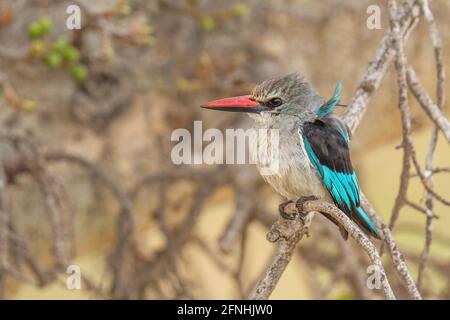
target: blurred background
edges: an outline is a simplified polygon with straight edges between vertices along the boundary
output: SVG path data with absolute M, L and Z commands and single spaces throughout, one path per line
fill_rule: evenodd
M 198 108 L 203 102 L 233 95 L 248 94 L 254 85 L 263 80 L 296 71 L 307 77 L 325 98 L 330 97 L 338 80 L 344 83 L 342 103 L 348 103 L 389 25 L 385 1 L 239 0 L 100 0 L 94 1 L 0 0 L 0 128 L 5 132 L 21 135 L 0 139 L 0 159 L 4 164 L 6 181 L 4 194 L 11 212 L 10 225 L 17 240 L 10 240 L 8 263 L 15 272 L 0 274 L 0 292 L 5 299 L 48 299 L 130 298 L 137 299 L 244 299 L 258 279 L 275 247 L 264 237 L 278 213 L 279 196 L 266 185 L 253 166 L 223 165 L 173 165 L 170 158 L 172 131 L 177 128 L 193 129 L 193 120 L 203 120 L 203 128 L 241 128 L 250 125 L 246 115 L 217 113 Z M 303 240 L 271 298 L 276 299 L 342 299 L 381 298 L 381 292 L 368 290 L 365 284 L 368 261 L 352 241 L 342 242 L 335 226 L 320 217 L 314 221 L 310 237 Z M 352 157 L 362 188 L 384 221 L 388 222 L 398 189 L 402 151 L 395 148 L 401 143 L 401 129 L 397 101 L 396 78 L 391 66 L 351 142 Z M 436 202 L 433 240 L 422 292 L 426 298 L 450 299 L 450 209 Z M 393 232 L 415 279 L 419 259 L 425 240 L 425 215 L 405 206 Z M 428 92 L 435 92 L 436 74 L 433 48 L 430 44 L 427 23 L 421 20 L 409 38 L 406 49 L 408 58 Z M 420 161 L 424 161 L 432 125 L 418 104 L 411 99 L 414 139 Z M 444 42 L 446 70 L 450 74 L 448 1 L 434 0 L 431 6 Z M 81 290 L 68 290 L 66 286 L 66 265 L 80 265 L 83 281 Z M 81 8 L 81 30 L 68 30 L 66 8 L 75 3 Z M 373 4 L 380 5 L 382 29 L 368 30 L 366 8 Z M 439 139 L 435 167 L 447 167 L 450 162 L 450 149 L 445 139 Z M 433 178 L 434 187 L 445 197 L 450 197 L 448 172 Z M 425 202 L 425 191 L 414 179 L 408 195 L 418 203 Z M 402 297 L 407 297 L 393 270 L 387 268 L 392 284 Z

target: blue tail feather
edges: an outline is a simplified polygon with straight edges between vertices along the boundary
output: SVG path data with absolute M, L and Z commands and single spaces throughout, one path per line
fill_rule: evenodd
M 362 222 L 363 222 L 364 225 L 370 232 L 372 234 L 377 238 L 379 239 L 381 238 L 376 228 L 376 227 L 372 221 L 360 206 L 356 210 L 361 220 L 357 219 Z

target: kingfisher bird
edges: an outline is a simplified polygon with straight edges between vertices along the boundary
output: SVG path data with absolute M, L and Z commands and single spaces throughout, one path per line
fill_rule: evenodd
M 338 81 L 334 95 L 326 102 L 308 80 L 297 73 L 293 73 L 286 76 L 267 80 L 256 86 L 250 95 L 239 96 L 212 101 L 200 107 L 215 110 L 241 112 L 246 112 L 254 121 L 254 129 L 279 129 L 278 169 L 276 173 L 262 176 L 286 201 L 279 205 L 280 216 L 289 219 L 295 218 L 285 212 L 286 204 L 295 202 L 301 213 L 303 204 L 307 200 L 319 199 L 333 203 L 340 209 L 366 233 L 378 239 L 380 236 L 373 222 L 361 206 L 359 183 L 351 162 L 349 150 L 350 132 L 346 126 L 333 112 L 339 104 L 342 91 L 342 82 Z M 348 233 L 337 221 L 327 214 L 322 213 L 338 226 L 344 239 L 348 239 Z M 249 143 L 258 143 L 254 139 Z

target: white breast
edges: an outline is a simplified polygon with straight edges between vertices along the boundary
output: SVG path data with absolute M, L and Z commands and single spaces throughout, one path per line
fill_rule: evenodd
M 279 156 L 278 169 L 273 175 L 264 175 L 261 166 L 257 165 L 263 177 L 277 192 L 288 200 L 296 200 L 303 196 L 309 196 L 313 195 L 319 198 L 327 201 L 331 201 L 331 197 L 320 179 L 317 175 L 306 153 L 303 142 L 298 133 L 298 129 L 294 126 L 290 130 L 285 127 L 279 129 Z M 265 148 L 266 152 L 270 153 L 271 145 L 260 141 L 253 141 L 250 143 L 258 143 L 259 152 Z

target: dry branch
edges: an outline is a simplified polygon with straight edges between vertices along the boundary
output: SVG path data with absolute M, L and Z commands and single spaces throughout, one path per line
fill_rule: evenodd
M 46 154 L 46 160 L 51 161 L 61 161 L 75 164 L 86 170 L 101 182 L 109 189 L 120 204 L 121 209 L 117 224 L 117 237 L 115 250 L 112 255 L 113 282 L 111 289 L 111 295 L 119 297 L 128 297 L 127 286 L 127 281 L 125 275 L 125 265 L 126 259 L 123 257 L 128 254 L 133 244 L 134 216 L 132 203 L 127 193 L 123 191 L 119 185 L 103 170 L 94 164 L 80 157 L 62 152 L 56 151 L 51 153 Z
M 413 68 L 410 66 L 407 71 L 407 76 L 408 84 L 412 92 L 420 105 L 431 119 L 436 125 L 443 134 L 446 139 L 450 144 L 450 122 L 443 114 L 441 110 L 441 106 L 436 105 L 426 91 L 423 86 L 420 82 Z
M 443 109 L 445 101 L 445 92 L 444 88 L 445 76 L 445 70 L 443 64 L 442 40 L 439 33 L 434 17 L 429 7 L 428 0 L 421 0 L 421 5 L 424 16 L 429 25 L 429 33 L 431 41 L 434 47 L 437 73 L 437 84 L 436 88 L 437 104 L 439 111 Z M 426 215 L 425 238 L 424 246 L 421 252 L 419 264 L 418 277 L 417 281 L 419 290 L 423 289 L 425 271 L 428 261 L 433 235 L 433 220 L 436 216 L 433 211 L 433 195 L 431 192 L 427 192 L 426 201 Z M 426 158 L 426 170 L 429 172 L 433 172 L 433 162 L 438 140 L 439 121 L 434 121 L 434 125 Z M 432 186 L 432 173 L 427 178 L 426 184 Z M 407 71 L 408 80 L 411 90 L 414 90 L 410 82 L 411 74 Z M 420 101 L 420 89 L 415 95 L 417 100 Z M 448 141 L 450 136 L 450 122 L 449 124 L 448 135 L 444 133 Z M 442 114 L 440 119 L 446 119 Z M 428 96 L 425 91 L 422 92 L 427 96 Z M 434 120 L 430 113 L 430 118 Z
M 400 32 L 400 26 L 398 20 L 396 19 L 397 11 L 397 5 L 395 0 L 389 0 L 388 3 L 390 15 L 390 20 L 393 46 L 396 52 L 395 61 L 395 68 L 397 72 L 397 79 L 399 90 L 399 108 L 401 113 L 403 138 L 402 145 L 404 151 L 403 156 L 403 164 L 400 179 L 400 184 L 399 189 L 392 212 L 390 227 L 392 229 L 398 217 L 401 208 L 405 203 L 409 180 L 409 173 L 411 164 L 410 160 L 413 152 L 411 133 L 411 118 L 409 109 L 407 88 L 406 75 L 406 57 L 404 53 L 404 46 Z
M 318 201 L 309 201 L 304 203 L 304 211 L 310 213 L 302 219 L 300 217 L 290 221 L 280 218 L 274 225 L 268 235 L 268 240 L 272 242 L 278 241 L 278 245 L 276 251 L 263 276 L 250 298 L 258 300 L 268 298 L 274 289 L 291 258 L 297 243 L 307 233 L 312 218 L 311 213 L 316 212 L 326 213 L 335 219 L 339 224 L 343 226 L 357 243 L 367 254 L 379 273 L 383 291 L 385 298 L 391 300 L 395 299 L 395 297 L 388 280 L 376 248 L 366 235 L 340 210 L 330 203 Z

